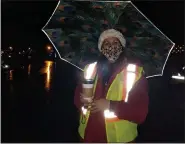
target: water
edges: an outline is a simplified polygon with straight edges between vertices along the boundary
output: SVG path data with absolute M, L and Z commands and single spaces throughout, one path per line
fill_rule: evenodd
M 73 71 L 69 72 L 68 70 L 74 70 L 69 68 L 65 67 L 59 62 L 58 69 L 56 67 L 56 62 L 50 61 L 45 61 L 42 63 L 38 63 L 30 64 L 24 67 L 24 69 L 15 70 L 11 70 L 4 74 L 2 72 L 2 141 L 5 142 L 71 142 L 78 141 L 77 132 L 77 126 L 78 122 L 77 117 L 77 112 L 73 104 L 73 92 L 75 87 Z M 66 78 L 70 80 L 68 82 Z M 69 74 L 71 74 L 70 79 Z
M 51 61 L 45 61 L 43 62 L 36 62 L 24 66 L 24 68 L 11 70 L 6 73 L 2 73 L 2 94 L 1 98 L 2 102 L 2 142 L 25 142 L 23 143 L 32 142 L 79 142 L 77 131 L 78 125 L 78 113 L 73 103 L 73 98 L 76 81 L 76 75 L 77 69 L 64 62 L 59 61 L 55 62 Z M 173 85 L 166 81 L 158 77 L 159 78 L 153 78 L 149 80 L 149 94 L 150 98 L 149 113 L 145 123 L 140 126 L 139 129 L 140 135 L 138 139 L 139 142 L 184 142 L 184 121 L 183 98 L 183 85 Z

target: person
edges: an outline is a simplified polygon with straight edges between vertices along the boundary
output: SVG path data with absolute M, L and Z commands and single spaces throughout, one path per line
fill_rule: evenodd
M 130 64 L 129 61 L 126 57 L 126 41 L 123 35 L 118 31 L 114 29 L 105 30 L 100 36 L 98 43 L 98 47 L 102 55 L 97 63 L 97 70 L 96 83 L 94 86 L 94 96 L 93 101 L 89 103 L 84 99 L 84 95 L 82 92 L 82 82 L 77 86 L 75 91 L 74 102 L 76 106 L 80 111 L 80 122 L 78 131 L 82 142 L 91 143 L 99 143 L 120 142 L 127 143 L 134 142 L 138 134 L 137 129 L 137 125 L 142 123 L 145 121 L 148 111 L 148 100 L 149 102 L 148 93 L 147 86 L 148 86 L 141 63 L 138 61 L 133 61 Z M 82 122 L 83 115 L 85 115 L 86 121 Z M 90 106 L 90 109 L 85 109 L 84 105 L 85 106 Z M 134 74 L 133 72 L 129 73 L 129 68 L 131 72 L 135 70 Z M 88 110 L 89 114 L 86 114 Z

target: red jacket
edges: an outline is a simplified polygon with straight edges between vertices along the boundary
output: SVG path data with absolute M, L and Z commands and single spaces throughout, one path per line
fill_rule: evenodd
M 138 124 L 141 124 L 145 119 L 147 115 L 148 111 L 148 104 L 149 98 L 148 100 L 147 81 L 146 79 L 143 75 L 141 78 L 135 85 L 132 89 L 129 94 L 129 99 L 127 104 L 123 101 L 111 101 L 110 104 L 110 109 L 113 110 L 118 117 L 119 119 L 123 119 L 134 122 Z M 99 143 L 103 142 L 106 143 L 107 141 L 105 127 L 104 115 L 100 112 L 99 112 L 89 116 L 89 118 L 86 129 L 85 133 L 85 137 L 83 141 L 84 142 L 88 143 L 92 143 L 94 142 Z M 117 73 L 119 73 L 121 69 L 118 70 L 112 75 L 108 83 L 107 88 L 104 88 L 102 84 L 101 73 L 99 73 L 99 77 L 95 93 L 95 98 L 105 98 L 106 96 L 107 91 L 110 85 L 114 79 Z M 76 89 L 75 94 L 74 102 L 77 108 L 80 110 L 82 105 L 80 102 L 80 94 L 82 89 L 81 85 L 82 84 L 78 85 Z

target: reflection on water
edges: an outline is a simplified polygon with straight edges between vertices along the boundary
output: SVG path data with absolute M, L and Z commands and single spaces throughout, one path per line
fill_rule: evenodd
M 10 70 L 9 73 L 9 80 L 13 80 L 13 70 Z
M 11 69 L 5 72 L 6 79 L 10 81 L 13 81 L 17 79 L 17 80 L 21 78 L 25 79 L 26 77 L 30 79 L 28 80 L 32 80 L 36 73 L 40 73 L 43 77 L 44 74 L 44 86 L 47 91 L 49 91 L 51 87 L 52 77 L 54 65 L 55 63 L 52 61 L 44 61 L 44 64 L 39 71 L 38 71 L 37 67 L 39 66 L 40 68 L 40 63 L 39 65 L 35 64 L 30 64 L 24 67 L 24 68 L 11 70 Z M 33 75 L 32 73 L 33 71 Z
M 41 70 L 40 73 L 42 74 L 46 74 L 45 84 L 45 88 L 46 90 L 50 90 L 51 80 L 52 74 L 53 62 L 51 61 L 45 61 L 44 66 Z
M 28 67 L 28 76 L 30 76 L 31 68 L 31 64 L 29 64 Z

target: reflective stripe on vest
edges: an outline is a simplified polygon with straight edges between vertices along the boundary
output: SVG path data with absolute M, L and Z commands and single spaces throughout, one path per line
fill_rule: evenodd
M 90 64 L 89 64 L 85 66 L 84 71 L 84 78 L 87 79 L 94 79 L 96 75 L 97 67 L 96 66 L 97 62 L 95 62 Z
M 120 101 L 124 100 L 125 102 L 129 102 L 128 100 L 129 92 L 133 86 L 140 78 L 142 74 L 143 69 L 142 67 L 138 67 L 132 64 L 129 64 L 126 69 L 125 69 L 118 74 L 112 83 L 107 93 L 106 99 L 114 101 Z M 106 128 L 107 142 L 129 142 L 133 140 L 137 137 L 137 124 L 130 122 L 126 120 L 121 120 L 112 112 L 108 110 L 105 110 L 104 112 Z M 80 120 L 79 133 L 82 138 L 84 138 L 85 131 L 88 120 L 90 113 L 90 112 L 83 108 L 82 109 L 82 113 L 84 113 L 86 117 L 86 119 L 85 123 L 81 123 L 82 115 L 81 116 Z M 95 91 L 97 81 L 98 77 L 96 79 L 94 90 Z

